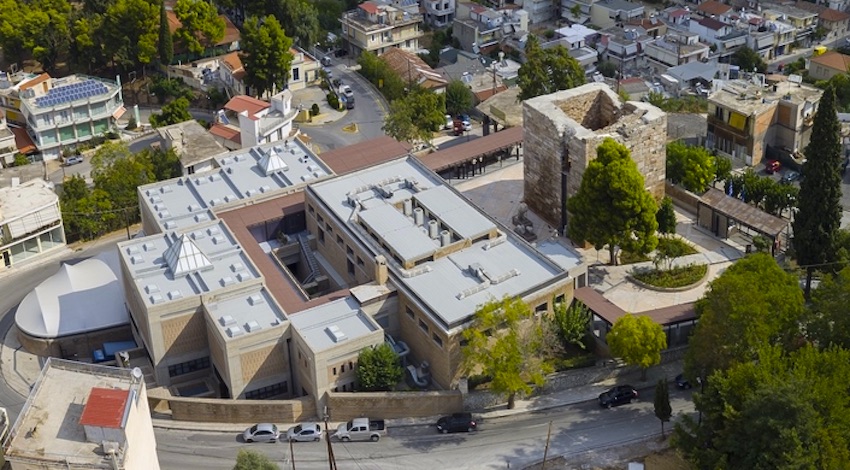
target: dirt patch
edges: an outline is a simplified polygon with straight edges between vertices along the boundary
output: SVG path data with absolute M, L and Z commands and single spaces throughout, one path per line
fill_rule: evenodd
M 552 470 L 624 470 L 629 462 L 640 462 L 645 464 L 646 470 L 694 470 L 694 468 L 679 455 L 676 450 L 669 447 L 669 439 L 661 440 L 653 438 L 648 440 L 608 449 L 587 452 L 579 455 L 567 457 L 557 457 L 546 461 L 545 469 Z M 543 470 L 542 462 L 525 467 L 525 470 Z

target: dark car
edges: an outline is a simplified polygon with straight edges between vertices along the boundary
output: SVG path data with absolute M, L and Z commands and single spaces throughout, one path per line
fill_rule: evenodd
M 609 407 L 616 406 L 625 403 L 629 403 L 638 398 L 638 393 L 636 389 L 628 384 L 614 387 L 599 395 L 598 399 L 599 399 L 600 406 Z
M 691 389 L 692 385 L 687 378 L 682 374 L 678 374 L 675 379 L 675 382 L 678 388 L 683 389 Z M 696 383 L 699 385 L 701 384 L 701 380 L 698 376 L 696 379 Z
M 443 434 L 451 432 L 471 432 L 477 430 L 477 425 L 471 413 L 455 413 L 451 415 L 442 417 L 437 421 L 436 426 L 437 430 Z

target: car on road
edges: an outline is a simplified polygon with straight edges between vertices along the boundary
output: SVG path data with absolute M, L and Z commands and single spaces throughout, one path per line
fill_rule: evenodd
M 691 389 L 692 385 L 686 377 L 685 377 L 683 373 L 676 376 L 675 379 L 676 386 L 681 389 Z M 698 376 L 696 380 L 697 385 L 701 385 L 701 380 Z
M 279 432 L 276 425 L 269 423 L 259 423 L 247 429 L 243 433 L 243 437 L 244 441 L 249 443 L 256 442 L 271 442 L 273 443 L 277 441 L 279 437 Z
M 331 58 L 328 56 L 324 56 L 321 60 L 321 64 L 326 67 L 327 67 L 331 66 L 332 62 Z
M 445 131 L 446 130 L 451 130 L 453 127 L 454 120 L 453 119 L 450 115 L 445 115 L 446 122 L 444 126 Z
M 287 440 L 290 441 L 306 442 L 311 441 L 320 441 L 322 437 L 323 432 L 319 424 L 312 422 L 302 423 L 288 429 L 287 434 Z
M 65 159 L 64 162 L 66 166 L 71 166 L 77 164 L 83 163 L 84 159 L 81 155 L 75 155 Z
M 616 386 L 600 394 L 598 398 L 600 406 L 607 407 L 609 408 L 615 406 L 626 403 L 630 403 L 638 398 L 638 393 L 636 389 L 629 385 L 619 385 L 621 386 Z
M 451 432 L 471 432 L 477 430 L 477 425 L 471 413 L 464 412 L 462 413 L 455 413 L 449 416 L 444 416 L 439 419 L 436 424 L 436 427 L 438 431 L 444 434 Z
M 781 168 L 781 163 L 777 160 L 768 160 L 765 164 L 765 172 L 768 174 L 772 174 L 778 172 Z
M 349 98 L 354 96 L 354 92 L 353 91 L 350 87 L 349 85 L 342 85 L 340 88 L 340 93 Z
M 787 171 L 780 180 L 780 183 L 785 184 L 789 184 L 800 179 L 800 173 L 796 171 Z

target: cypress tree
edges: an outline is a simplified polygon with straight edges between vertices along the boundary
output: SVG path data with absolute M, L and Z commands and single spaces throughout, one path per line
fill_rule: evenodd
M 830 85 L 825 91 L 819 103 L 810 140 L 804 151 L 806 159 L 802 171 L 803 176 L 798 197 L 798 208 L 793 225 L 793 237 L 792 241 L 798 263 L 806 269 L 805 297 L 810 298 L 812 275 L 816 269 L 831 269 L 830 263 L 837 261 L 836 246 L 836 236 L 840 227 L 841 209 L 840 201 L 841 193 L 841 178 L 839 170 L 841 159 L 840 126 L 836 113 L 834 88 Z
M 166 66 L 170 65 L 173 59 L 173 39 L 168 24 L 165 4 L 163 0 L 161 3 L 159 40 L 159 58 L 162 66 Z

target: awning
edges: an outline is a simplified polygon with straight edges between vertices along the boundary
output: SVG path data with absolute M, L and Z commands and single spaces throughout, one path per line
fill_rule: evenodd
M 26 155 L 37 151 L 37 147 L 25 129 L 13 127 L 9 127 L 15 137 L 15 143 L 17 148 L 19 152 Z
M 117 120 L 121 118 L 124 114 L 126 112 L 126 108 L 124 106 L 120 106 L 113 112 L 112 117 Z

